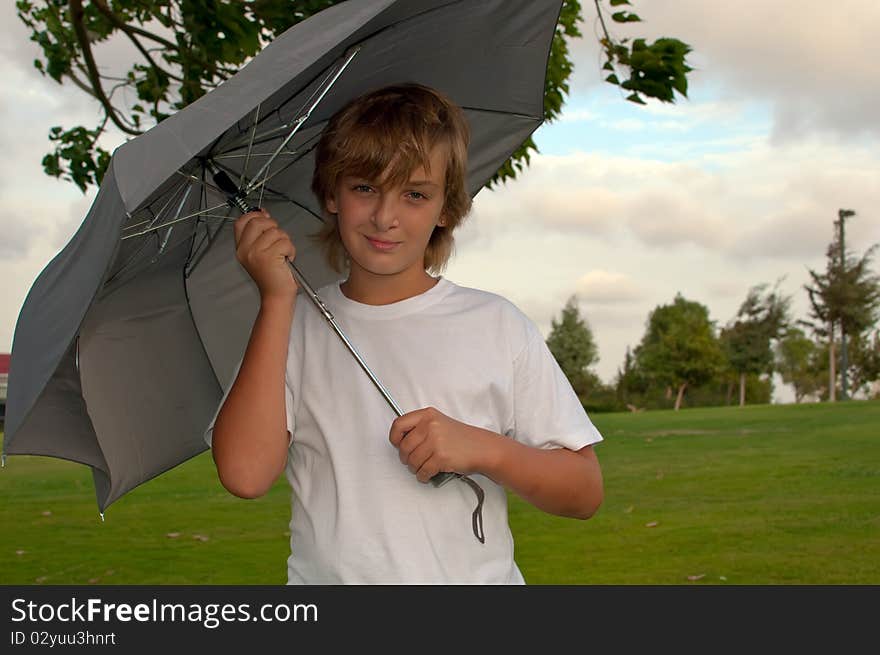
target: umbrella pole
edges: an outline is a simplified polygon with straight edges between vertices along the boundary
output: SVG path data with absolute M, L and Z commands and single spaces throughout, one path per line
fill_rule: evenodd
M 399 418 L 403 413 L 391 395 L 371 370 L 335 320 L 320 298 L 293 262 L 287 260 L 297 281 L 332 328 L 359 365 L 382 395 Z M 484 543 L 485 539 L 483 529 L 481 508 L 484 500 L 484 491 L 477 483 L 467 476 L 458 473 L 446 472 L 440 472 L 432 477 L 430 481 L 435 487 L 439 487 L 453 479 L 458 478 L 470 486 L 477 498 L 477 506 L 472 515 L 473 531 L 480 543 Z
M 389 392 L 368 366 L 360 354 L 337 323 L 331 313 L 295 264 L 288 260 L 290 266 L 297 281 L 322 315 L 369 378 L 398 417 L 402 416 L 403 412 Z M 453 478 L 462 476 L 454 473 L 442 472 L 431 478 L 431 483 L 438 488 Z

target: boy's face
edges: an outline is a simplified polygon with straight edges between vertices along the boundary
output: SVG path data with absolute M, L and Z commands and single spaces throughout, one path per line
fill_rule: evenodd
M 424 254 L 434 228 L 443 224 L 443 210 L 445 194 L 446 148 L 439 145 L 430 151 L 430 175 L 420 166 L 411 172 L 408 182 L 396 187 L 385 185 L 381 179 L 373 180 L 357 176 L 343 175 L 337 185 L 335 195 L 326 201 L 327 210 L 337 215 L 339 234 L 350 259 L 351 274 L 359 276 L 363 273 L 386 276 L 413 275 L 424 274 Z

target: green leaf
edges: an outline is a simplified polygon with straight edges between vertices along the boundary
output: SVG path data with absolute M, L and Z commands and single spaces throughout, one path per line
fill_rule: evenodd
M 637 93 L 633 93 L 628 96 L 627 96 L 626 100 L 633 102 L 637 104 L 645 105 L 646 103 L 641 99 Z
M 640 22 L 641 20 L 639 16 L 633 13 L 623 11 L 612 13 L 612 19 L 616 22 L 620 23 L 635 22 Z

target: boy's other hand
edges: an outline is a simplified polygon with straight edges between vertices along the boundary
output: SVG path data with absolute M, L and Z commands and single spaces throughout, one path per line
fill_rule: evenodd
M 256 283 L 263 302 L 273 297 L 293 302 L 299 287 L 286 260 L 294 261 L 296 251 L 295 247 L 289 236 L 264 209 L 243 214 L 234 222 L 234 230 L 237 259 Z
M 466 474 L 482 471 L 491 447 L 491 433 L 450 418 L 435 408 L 429 407 L 407 413 L 397 418 L 392 424 L 389 437 L 392 444 L 398 448 L 400 459 L 421 482 L 426 483 L 435 475 L 441 472 L 451 472 Z

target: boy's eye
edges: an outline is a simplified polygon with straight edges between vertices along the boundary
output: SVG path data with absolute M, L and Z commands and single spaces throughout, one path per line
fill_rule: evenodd
M 427 196 L 419 192 L 413 191 L 412 191 L 407 194 L 411 199 L 418 200 L 427 199 Z
M 352 187 L 354 191 L 362 193 L 369 193 L 374 189 L 370 185 L 364 184 L 357 184 Z

